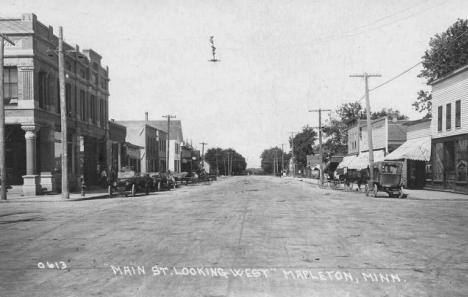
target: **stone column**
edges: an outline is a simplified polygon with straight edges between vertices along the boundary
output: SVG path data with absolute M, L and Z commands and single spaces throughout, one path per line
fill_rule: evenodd
M 25 136 L 26 144 L 26 175 L 22 177 L 24 181 L 23 188 L 23 192 L 25 196 L 34 196 L 38 194 L 40 188 L 39 181 L 39 177 L 36 173 L 36 133 L 39 129 L 39 127 L 33 124 L 21 125 L 21 128 L 26 132 Z
M 51 124 L 46 127 L 41 127 L 41 138 L 39 144 L 41 147 L 41 154 L 40 158 L 41 164 L 40 180 L 40 184 L 42 188 L 49 192 L 57 190 L 56 188 L 53 176 L 55 164 L 55 127 Z

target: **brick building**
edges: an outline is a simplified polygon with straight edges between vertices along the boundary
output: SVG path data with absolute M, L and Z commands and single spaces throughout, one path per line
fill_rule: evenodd
M 4 77 L 6 128 L 6 165 L 8 183 L 17 188 L 21 188 L 26 195 L 36 194 L 42 188 L 54 191 L 61 191 L 61 134 L 58 62 L 58 58 L 54 51 L 58 46 L 58 38 L 51 27 L 40 23 L 35 14 L 27 13 L 15 18 L 4 18 L 0 20 L 0 31 L 14 41 L 14 45 L 5 44 Z M 84 49 L 64 43 L 66 83 L 65 87 L 68 121 L 68 129 L 67 134 L 70 190 L 74 189 L 82 175 L 88 185 L 97 184 L 99 180 L 99 172 L 107 167 L 108 151 L 108 125 L 109 69 L 101 65 L 101 56 L 91 49 Z

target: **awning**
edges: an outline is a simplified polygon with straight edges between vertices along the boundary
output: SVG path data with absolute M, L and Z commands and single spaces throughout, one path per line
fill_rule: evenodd
M 422 137 L 420 138 L 412 139 L 408 140 L 398 148 L 387 156 L 386 155 L 385 160 L 395 160 L 406 159 L 424 161 L 429 161 L 431 154 L 431 137 Z
M 350 156 L 345 156 L 342 161 L 338 166 L 337 169 L 339 168 L 343 168 L 348 167 L 348 165 L 358 156 L 356 155 L 352 155 Z
M 361 169 L 367 168 L 369 164 L 369 152 L 363 152 L 348 165 L 349 170 L 350 169 L 356 169 L 360 170 Z M 375 162 L 383 161 L 385 152 L 384 150 L 376 150 L 378 151 L 373 151 L 374 161 Z

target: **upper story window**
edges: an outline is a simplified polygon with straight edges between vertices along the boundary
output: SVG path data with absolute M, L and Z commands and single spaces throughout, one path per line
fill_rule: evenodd
M 448 103 L 446 106 L 446 129 L 449 130 L 451 129 L 451 103 Z
M 40 71 L 38 75 L 38 81 L 39 85 L 38 92 L 39 90 L 38 98 L 39 108 L 44 108 L 47 103 L 46 102 L 46 101 L 48 97 L 47 91 L 48 93 L 48 84 L 47 73 L 42 71 Z
M 455 114 L 455 127 L 460 127 L 461 125 L 461 100 L 457 100 L 455 103 L 456 107 Z
M 86 116 L 86 94 L 84 90 L 80 90 L 80 117 L 82 121 L 87 121 Z
M 4 94 L 4 104 L 6 104 L 17 103 L 18 97 L 18 71 L 16 67 L 5 67 L 4 70 L 4 82 L 3 86 Z
M 438 109 L 438 115 L 437 119 L 438 123 L 438 131 L 442 131 L 442 118 L 443 110 L 443 106 L 439 106 Z

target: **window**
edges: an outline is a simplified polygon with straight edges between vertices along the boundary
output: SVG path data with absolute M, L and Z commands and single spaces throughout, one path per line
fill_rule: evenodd
M 85 92 L 84 90 L 80 90 L 80 117 L 82 121 L 87 121 L 86 116 L 86 97 Z
M 458 100 L 454 103 L 456 104 L 455 119 L 455 127 L 460 127 L 461 125 L 461 100 Z
M 3 86 L 4 94 L 4 104 L 17 103 L 18 97 L 18 73 L 17 68 L 4 68 L 4 82 Z
M 38 92 L 39 90 L 38 98 L 39 108 L 44 108 L 46 104 L 47 96 L 47 74 L 48 73 L 40 71 L 38 77 L 39 85 Z
M 446 105 L 446 128 L 447 130 L 451 129 L 451 103 L 450 103 Z
M 66 96 L 66 106 L 67 116 L 71 116 L 72 112 L 71 97 L 71 85 L 68 83 L 66 83 L 65 98 Z
M 443 106 L 439 106 L 438 109 L 438 119 L 437 117 L 438 123 L 438 131 L 442 131 L 442 120 Z
M 96 119 L 96 100 L 94 95 L 91 95 L 90 110 L 91 117 L 92 121 L 92 123 L 95 123 Z

